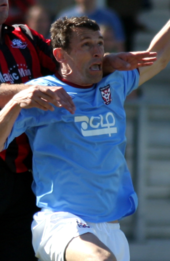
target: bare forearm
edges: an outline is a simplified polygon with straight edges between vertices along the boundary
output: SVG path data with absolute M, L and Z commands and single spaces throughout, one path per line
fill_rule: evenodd
M 0 150 L 1 152 L 4 148 L 4 145 L 6 141 L 6 140 L 10 133 L 12 129 L 14 123 L 17 117 L 18 116 L 21 109 L 20 107 L 15 100 L 10 100 L 6 105 L 0 112 Z
M 157 60 L 152 66 L 148 68 L 144 67 L 139 69 L 140 71 L 140 85 L 148 80 L 157 74 L 166 67 L 168 63 L 170 60 L 170 21 L 168 21 L 165 25 L 152 40 L 149 46 L 148 51 L 156 51 L 157 53 Z
M 165 48 L 165 47 L 170 45 L 170 19 L 165 25 L 156 35 L 151 42 L 148 49 L 150 51 L 154 51 L 158 52 Z
M 1 84 L 0 87 L 0 108 L 4 107 L 7 102 L 16 94 L 22 90 L 26 89 L 26 88 L 30 87 L 29 85 L 21 84 Z

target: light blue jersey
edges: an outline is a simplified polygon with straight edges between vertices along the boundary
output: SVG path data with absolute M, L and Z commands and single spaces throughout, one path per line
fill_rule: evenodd
M 29 84 L 49 85 L 63 86 L 72 98 L 77 110 L 74 115 L 70 114 L 66 109 L 55 107 L 55 111 L 44 111 L 36 108 L 30 109 L 22 109 L 20 114 L 15 123 L 11 133 L 5 145 L 6 148 L 14 138 L 24 132 L 27 133 L 33 153 L 33 171 L 34 179 L 33 190 L 37 198 L 37 206 L 41 208 L 48 208 L 54 211 L 65 211 L 70 212 L 90 222 L 104 222 L 116 220 L 131 214 L 136 210 L 137 204 L 137 197 L 133 187 L 131 177 L 124 157 L 126 141 L 125 133 L 126 121 L 126 117 L 124 109 L 124 102 L 127 95 L 138 86 L 139 74 L 137 70 L 126 72 L 116 71 L 112 74 L 102 79 L 100 83 L 86 89 L 73 87 L 61 81 L 54 76 L 43 77 L 29 82 Z

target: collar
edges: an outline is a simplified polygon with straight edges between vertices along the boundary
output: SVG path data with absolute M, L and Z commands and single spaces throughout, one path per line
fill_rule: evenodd
M 69 80 L 67 80 L 63 78 L 62 77 L 57 71 L 55 74 L 55 75 L 59 80 L 73 87 L 83 89 L 88 89 L 92 87 L 93 86 L 95 85 L 85 86 L 81 86 L 68 81 Z
M 5 24 L 3 24 L 2 27 L 2 33 L 4 34 L 9 33 L 13 31 L 14 31 L 15 28 L 11 25 Z
M 4 44 L 5 36 L 5 35 L 9 34 L 14 31 L 15 28 L 13 26 L 6 24 L 2 24 L 2 28 L 1 33 L 2 41 L 1 39 L 2 42 L 0 43 Z

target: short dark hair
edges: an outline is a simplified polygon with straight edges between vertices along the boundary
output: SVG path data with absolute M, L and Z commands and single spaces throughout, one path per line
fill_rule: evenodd
M 70 40 L 73 28 L 86 28 L 95 31 L 101 30 L 98 24 L 93 20 L 92 20 L 85 16 L 80 16 L 82 17 L 72 17 L 70 18 L 64 17 L 60 19 L 59 19 L 53 23 L 50 30 L 51 36 L 51 43 L 53 48 L 61 47 L 62 48 L 67 51 L 69 50 L 70 46 Z

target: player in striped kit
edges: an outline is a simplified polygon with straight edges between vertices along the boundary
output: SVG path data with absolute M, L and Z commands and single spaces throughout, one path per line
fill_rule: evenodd
M 31 261 L 36 260 L 31 243 L 31 234 L 30 227 L 32 220 L 32 216 L 37 210 L 35 203 L 35 198 L 31 190 L 32 176 L 31 172 L 32 166 L 31 162 L 32 154 L 26 135 L 22 134 L 21 136 L 16 138 L 11 144 L 8 149 L 0 153 L 0 226 L 0 259 L 8 261 L 12 260 L 21 261 L 26 260 Z M 52 59 L 51 50 L 49 45 L 50 41 L 45 39 L 40 35 L 25 25 L 11 26 L 4 23 L 8 15 L 8 1 L 4 0 L 0 0 L 0 55 L 0 108 L 2 108 L 9 99 L 17 92 L 25 87 L 23 83 L 27 82 L 28 80 L 54 73 L 56 65 Z M 37 98 L 48 90 L 50 100 L 54 99 L 52 92 L 48 89 L 41 89 L 37 87 L 34 91 L 38 94 L 31 94 Z M 68 94 L 60 90 L 66 101 L 70 101 L 69 105 L 73 104 Z M 38 105 L 38 100 L 36 100 Z

